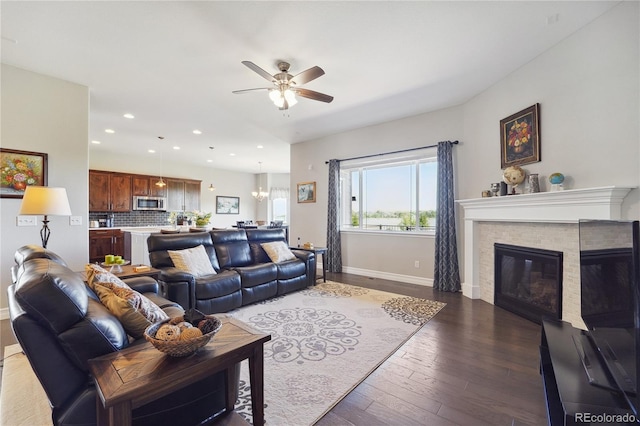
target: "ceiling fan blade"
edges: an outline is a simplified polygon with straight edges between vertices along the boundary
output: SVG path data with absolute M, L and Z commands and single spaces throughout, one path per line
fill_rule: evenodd
M 232 91 L 232 93 L 237 94 L 241 94 L 254 91 L 266 90 L 270 90 L 273 88 L 254 88 L 250 89 L 245 89 Z
M 311 81 L 325 74 L 324 70 L 317 66 L 308 69 L 298 74 L 291 79 L 291 81 L 298 85 L 301 85 Z
M 270 82 L 275 83 L 276 79 L 270 74 L 269 73 L 253 63 L 249 61 L 242 61 L 243 64 Z
M 292 90 L 294 90 L 299 96 L 307 98 L 318 101 L 329 103 L 334 99 L 333 96 L 328 95 L 314 91 L 302 88 L 296 88 Z

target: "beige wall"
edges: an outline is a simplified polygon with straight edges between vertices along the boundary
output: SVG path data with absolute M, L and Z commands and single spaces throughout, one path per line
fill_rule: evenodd
M 34 73 L 3 64 L 1 70 L 1 114 L 0 145 L 5 148 L 48 153 L 48 186 L 66 188 L 73 216 L 82 216 L 82 226 L 70 226 L 69 217 L 50 217 L 51 236 L 48 247 L 65 258 L 71 268 L 80 270 L 88 260 L 88 146 L 89 91 L 87 87 Z M 40 233 L 42 217 L 38 217 L 38 227 L 16 227 L 16 219 L 22 200 L 2 198 L 0 202 L 0 221 L 1 227 L 0 250 L 0 308 L 6 308 L 6 290 L 11 281 L 10 269 L 13 264 L 13 254 L 18 247 L 27 244 L 41 244 Z
M 585 188 L 611 185 L 640 186 L 640 134 L 639 130 L 640 96 L 638 2 L 624 2 L 461 106 L 356 130 L 291 146 L 291 187 L 302 181 L 317 181 L 318 193 L 316 204 L 292 204 L 292 237 L 300 236 L 319 245 L 326 242 L 327 170 L 324 160 L 391 151 L 436 143 L 441 140 L 460 140 L 460 145 L 454 147 L 454 165 L 456 172 L 456 199 L 478 198 L 490 183 L 501 181 L 499 120 L 536 103 L 540 103 L 542 161 L 523 167 L 530 172 L 541 174 L 542 190 L 548 189 L 545 180 L 553 171 L 566 174 L 568 188 Z M 418 280 L 433 278 L 432 238 L 381 237 L 373 238 L 350 234 L 343 237 L 343 262 L 347 273 L 352 267 L 364 275 L 414 277 Z M 627 197 L 623 205 L 623 218 L 640 219 L 639 189 L 635 189 Z M 425 268 L 416 269 L 412 266 L 417 253 L 427 257 Z M 459 253 L 463 245 L 462 221 L 459 217 Z M 465 261 L 460 255 L 460 266 Z

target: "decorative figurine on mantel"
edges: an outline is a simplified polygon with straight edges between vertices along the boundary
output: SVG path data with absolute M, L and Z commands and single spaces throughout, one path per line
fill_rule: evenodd
M 564 175 L 561 173 L 557 172 L 552 174 L 549 177 L 549 181 L 551 184 L 551 191 L 560 191 L 564 190 L 563 183 L 565 179 Z
M 517 166 L 510 166 L 505 169 L 503 173 L 503 181 L 508 184 L 512 186 L 512 190 L 511 195 L 517 195 L 516 189 L 518 185 L 524 181 L 525 177 L 525 172 L 521 167 Z

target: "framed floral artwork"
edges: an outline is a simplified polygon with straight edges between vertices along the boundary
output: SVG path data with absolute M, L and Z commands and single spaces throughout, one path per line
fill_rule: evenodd
M 239 214 L 239 197 L 223 196 L 216 196 L 216 214 Z
M 500 121 L 501 149 L 501 168 L 504 169 L 510 166 L 528 164 L 541 161 L 540 148 L 540 139 L 539 104 L 535 104 Z
M 297 184 L 297 203 L 312 203 L 316 202 L 316 182 L 305 182 Z
M 0 148 L 0 198 L 23 198 L 24 193 L 27 186 L 47 186 L 47 162 L 48 154 L 42 153 Z

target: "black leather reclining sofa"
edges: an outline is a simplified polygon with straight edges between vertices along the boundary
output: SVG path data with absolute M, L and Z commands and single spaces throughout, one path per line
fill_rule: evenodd
M 13 284 L 8 287 L 8 302 L 11 325 L 15 335 L 45 391 L 52 408 L 52 421 L 55 426 L 88 426 L 96 424 L 96 390 L 88 366 L 87 360 L 145 342 L 144 338 L 133 341 L 126 333 L 120 321 L 103 306 L 95 293 L 85 284 L 81 275 L 68 268 L 64 260 L 55 253 L 38 246 L 28 245 L 17 250 L 14 257 L 16 264 L 12 269 Z M 226 376 L 221 372 L 133 410 L 133 425 L 198 425 L 207 423 L 224 412 L 226 397 Z M 179 305 L 160 296 L 158 283 L 151 277 L 136 277 L 124 281 L 132 288 L 148 297 L 171 317 L 183 315 L 184 311 Z M 237 393 L 239 367 L 234 377 L 229 378 Z
M 161 271 L 159 280 L 163 286 L 167 298 L 178 303 L 185 309 L 194 308 L 207 314 L 227 312 L 239 307 L 308 287 L 315 283 L 316 261 L 314 252 L 290 249 L 297 259 L 276 263 L 271 261 L 262 247 L 262 243 L 278 241 L 286 242 L 284 228 L 256 229 L 214 230 L 207 232 L 172 234 L 151 234 L 147 241 L 151 265 Z M 198 277 L 175 268 L 168 251 L 192 248 L 202 244 L 216 273 Z

